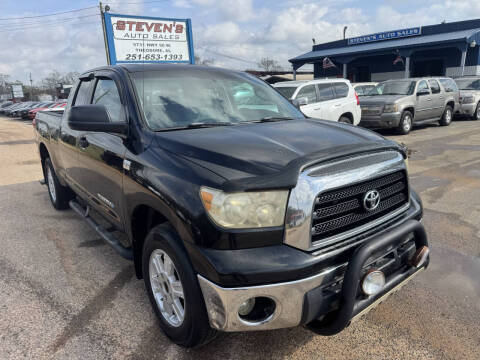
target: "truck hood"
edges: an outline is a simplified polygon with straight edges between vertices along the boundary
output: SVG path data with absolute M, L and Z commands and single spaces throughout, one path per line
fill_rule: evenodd
M 162 132 L 156 135 L 158 146 L 165 150 L 186 158 L 210 170 L 225 179 L 224 187 L 225 191 L 294 187 L 299 173 L 303 168 L 312 164 L 351 154 L 390 148 L 404 151 L 399 145 L 368 130 L 328 121 L 303 119 L 296 120 L 262 123 Z
M 372 96 L 364 96 L 359 98 L 360 100 L 360 105 L 370 105 L 385 104 L 389 104 L 393 103 L 398 100 L 410 96 L 408 95 L 376 95 Z

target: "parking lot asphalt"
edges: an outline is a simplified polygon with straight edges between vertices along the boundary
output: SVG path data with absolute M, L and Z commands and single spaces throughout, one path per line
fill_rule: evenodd
M 450 127 L 428 126 L 417 129 L 407 136 L 384 135 L 407 144 L 412 151 L 410 162 L 411 183 L 423 198 L 425 209 L 424 223 L 427 229 L 432 252 L 430 267 L 368 314 L 341 333 L 332 337 L 317 336 L 301 327 L 276 331 L 223 334 L 201 349 L 186 350 L 172 344 L 158 328 L 142 281 L 136 279 L 131 263 L 121 258 L 108 246 L 71 210 L 61 212 L 54 210 L 50 203 L 46 188 L 39 183 L 42 176 L 39 158 L 36 152 L 31 123 L 0 116 L 0 359 L 34 358 L 87 359 L 120 358 L 143 359 L 257 359 L 478 359 L 480 347 L 480 121 L 454 121 Z

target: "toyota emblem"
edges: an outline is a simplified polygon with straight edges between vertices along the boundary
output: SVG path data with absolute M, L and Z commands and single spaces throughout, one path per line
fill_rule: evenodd
M 377 190 L 373 189 L 375 190 L 371 190 L 366 193 L 365 194 L 363 198 L 363 205 L 366 211 L 372 211 L 376 209 L 379 205 L 380 201 L 380 194 Z

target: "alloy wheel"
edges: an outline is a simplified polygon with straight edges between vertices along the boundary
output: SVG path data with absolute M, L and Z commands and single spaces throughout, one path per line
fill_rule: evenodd
M 155 249 L 150 256 L 149 265 L 149 272 L 151 288 L 157 305 L 160 312 L 168 324 L 174 327 L 179 327 L 183 323 L 185 315 L 185 301 L 183 287 L 180 278 L 173 262 L 166 252 L 160 249 Z

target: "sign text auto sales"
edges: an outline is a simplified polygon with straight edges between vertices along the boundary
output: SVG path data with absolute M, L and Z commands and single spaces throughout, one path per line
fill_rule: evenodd
M 110 60 L 112 63 L 121 62 L 190 62 L 189 35 L 188 26 L 189 20 L 183 20 L 147 18 L 116 15 L 106 13 L 107 36 L 109 41 L 114 43 L 115 61 Z

